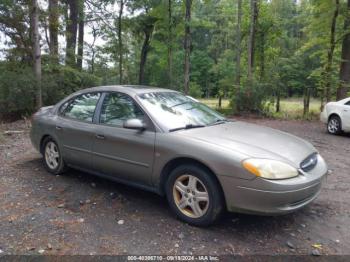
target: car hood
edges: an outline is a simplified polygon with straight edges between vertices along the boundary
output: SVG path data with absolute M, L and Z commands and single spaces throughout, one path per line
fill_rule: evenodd
M 181 131 L 181 134 L 189 138 L 202 141 L 227 149 L 246 155 L 248 157 L 265 158 L 278 160 L 287 162 L 297 168 L 299 168 L 301 161 L 317 150 L 308 142 L 291 134 L 270 128 L 244 122 L 234 121 L 202 128 L 190 129 Z

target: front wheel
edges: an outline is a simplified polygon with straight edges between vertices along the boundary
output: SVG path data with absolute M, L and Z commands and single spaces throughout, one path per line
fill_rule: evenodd
M 337 135 L 341 133 L 341 119 L 337 116 L 331 116 L 328 122 L 327 128 L 329 133 Z
M 221 214 L 224 208 L 223 195 L 219 184 L 212 174 L 202 167 L 195 165 L 183 165 L 174 169 L 171 173 L 166 184 L 166 193 L 169 204 L 173 212 L 182 220 L 190 224 L 197 226 L 206 226 L 215 222 Z

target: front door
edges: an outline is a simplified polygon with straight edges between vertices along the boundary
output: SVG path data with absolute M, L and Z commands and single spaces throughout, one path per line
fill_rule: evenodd
M 134 100 L 129 96 L 125 94 L 116 92 L 107 93 L 101 106 L 99 121 L 97 127 L 92 150 L 93 152 L 93 166 L 96 171 L 101 172 L 108 175 L 128 182 L 145 185 L 150 185 L 154 158 L 155 131 L 149 122 L 147 117 Z M 124 121 L 130 119 L 139 118 L 148 124 L 144 131 L 123 128 Z
M 349 101 L 343 105 L 341 111 L 342 109 L 342 126 L 343 130 L 349 132 L 350 130 L 350 101 Z

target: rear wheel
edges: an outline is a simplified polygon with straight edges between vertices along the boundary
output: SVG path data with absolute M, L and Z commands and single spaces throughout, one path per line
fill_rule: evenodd
M 166 183 L 166 193 L 169 204 L 174 213 L 182 220 L 190 224 L 197 226 L 206 226 L 215 222 L 219 217 L 224 209 L 223 198 L 220 186 L 212 174 L 202 167 L 195 165 L 182 165 L 172 171 Z
M 327 128 L 329 133 L 337 135 L 341 133 L 342 130 L 341 123 L 342 125 L 340 117 L 336 116 L 331 116 L 328 122 Z
M 44 164 L 45 168 L 51 173 L 57 175 L 62 173 L 66 170 L 66 166 L 61 155 L 59 148 L 57 144 L 51 137 L 47 137 L 43 142 L 43 149 L 42 149 Z

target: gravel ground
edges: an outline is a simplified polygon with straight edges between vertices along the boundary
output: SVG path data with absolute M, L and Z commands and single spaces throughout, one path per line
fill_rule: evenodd
M 234 214 L 225 214 L 217 225 L 206 228 L 196 228 L 180 222 L 172 216 L 165 199 L 154 194 L 115 183 L 77 171 L 71 170 L 63 176 L 52 176 L 45 171 L 39 154 L 32 148 L 28 135 L 28 128 L 23 121 L 0 125 L 0 226 L 0 253 L 5 254 L 158 254 L 166 255 L 205 254 L 219 255 L 228 254 L 242 255 L 247 254 L 350 254 L 350 135 L 332 136 L 327 134 L 323 125 L 317 122 L 268 120 L 262 119 L 241 119 L 286 131 L 306 139 L 313 143 L 327 161 L 332 172 L 328 177 L 320 196 L 309 206 L 295 213 L 277 217 L 265 217 Z M 9 135 L 3 134 L 5 130 L 24 130 L 24 133 Z

